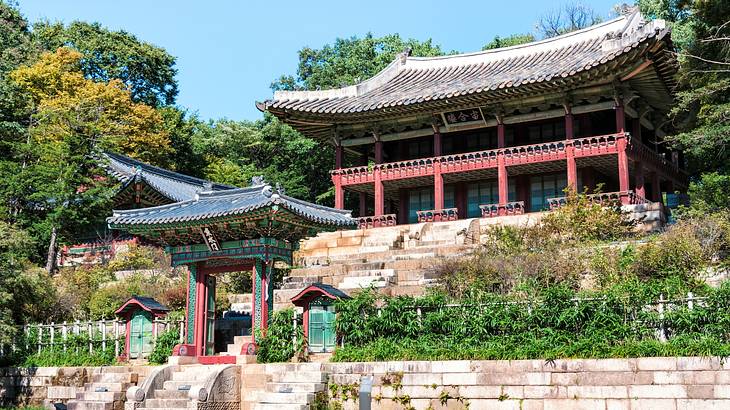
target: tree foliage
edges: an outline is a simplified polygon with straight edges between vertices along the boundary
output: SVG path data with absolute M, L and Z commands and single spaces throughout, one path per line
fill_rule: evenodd
M 70 47 L 80 52 L 83 56 L 80 66 L 86 78 L 101 82 L 108 82 L 114 79 L 120 80 L 130 91 L 133 101 L 143 103 L 153 107 L 174 104 L 178 92 L 175 63 L 176 59 L 164 49 L 140 40 L 134 35 L 122 30 L 118 31 L 109 30 L 98 23 L 75 21 L 66 26 L 60 22 L 46 22 L 35 23 L 34 34 L 39 44 L 46 50 L 53 50 L 63 47 Z
M 438 45 L 433 44 L 432 40 L 420 41 L 412 39 L 404 40 L 397 34 L 388 35 L 381 37 L 374 37 L 370 32 L 363 37 L 337 38 L 333 44 L 328 44 L 320 49 L 305 47 L 299 51 L 299 63 L 296 76 L 284 75 L 272 83 L 272 90 L 292 90 L 301 89 L 310 90 L 336 88 L 357 83 L 368 79 L 375 75 L 393 61 L 396 55 L 408 49 L 412 55 L 422 57 L 443 55 L 444 53 Z
M 514 46 L 529 43 L 535 41 L 536 39 L 534 35 L 529 33 L 524 34 L 515 34 L 505 37 L 495 36 L 493 40 L 483 46 L 482 50 L 488 50 L 501 48 Z

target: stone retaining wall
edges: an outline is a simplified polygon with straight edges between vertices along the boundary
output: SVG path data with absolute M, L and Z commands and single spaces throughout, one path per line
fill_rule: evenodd
M 730 363 L 724 363 L 718 358 L 640 358 L 634 359 L 577 360 L 474 361 L 398 362 L 366 363 L 335 363 L 330 365 L 330 382 L 340 388 L 359 384 L 362 375 L 373 375 L 372 408 L 376 410 L 417 410 L 464 409 L 475 410 L 490 409 L 553 410 L 592 409 L 617 410 L 650 409 L 672 410 L 687 409 L 730 409 Z M 351 399 L 344 401 L 340 393 L 340 400 L 345 410 L 357 409 L 357 403 Z
M 105 367 L 40 367 L 38 368 L 0 368 L 0 407 L 17 405 L 21 406 L 30 405 L 38 406 L 43 405 L 46 401 L 66 403 L 69 399 L 75 399 L 77 394 L 83 391 L 84 384 L 91 382 L 93 375 L 104 373 Z M 151 367 L 147 366 L 135 366 L 130 369 L 139 374 L 141 379 L 150 371 Z

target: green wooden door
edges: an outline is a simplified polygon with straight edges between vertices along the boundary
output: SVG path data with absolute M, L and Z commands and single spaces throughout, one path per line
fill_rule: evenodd
M 142 359 L 148 357 L 152 350 L 152 322 L 151 315 L 147 312 L 140 310 L 133 313 L 130 324 L 130 350 L 129 354 L 131 359 Z
M 334 306 L 328 301 L 316 300 L 310 304 L 309 317 L 309 322 L 308 339 L 310 352 L 320 353 L 321 352 L 330 352 L 334 350 L 336 342 L 335 321 L 335 311 Z
M 216 278 L 213 276 L 208 276 L 207 281 L 206 325 L 205 352 L 206 355 L 211 355 L 215 354 L 215 310 Z

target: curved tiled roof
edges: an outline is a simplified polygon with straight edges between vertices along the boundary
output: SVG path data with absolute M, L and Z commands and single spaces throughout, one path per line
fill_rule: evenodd
M 296 118 L 311 118 L 326 119 L 362 117 L 379 112 L 402 112 L 414 107 L 434 105 L 450 98 L 453 104 L 461 98 L 478 96 L 486 98 L 494 98 L 507 92 L 544 90 L 555 85 L 566 87 L 574 77 L 591 72 L 636 50 L 648 52 L 643 45 L 662 40 L 669 31 L 662 20 L 647 22 L 636 12 L 581 30 L 537 42 L 468 54 L 423 58 L 400 55 L 386 68 L 374 77 L 362 83 L 338 89 L 317 91 L 276 91 L 272 100 L 257 104 L 259 108 L 291 120 L 292 124 L 297 124 Z M 307 122 L 299 122 L 301 127 L 306 127 Z
M 193 199 L 197 193 L 206 190 L 220 191 L 233 189 L 234 187 L 222 184 L 213 183 L 209 181 L 174 172 L 139 161 L 119 154 L 104 153 L 109 162 L 105 165 L 110 175 L 122 183 L 121 191 L 133 182 L 145 182 L 161 195 L 173 202 Z
M 178 223 L 198 222 L 202 224 L 221 218 L 230 216 L 241 215 L 261 209 L 278 206 L 291 212 L 313 224 L 337 226 L 350 226 L 356 224 L 349 211 L 336 209 L 322 206 L 290 197 L 274 191 L 270 185 L 263 184 L 245 188 L 233 189 L 215 192 L 201 192 L 192 199 L 171 204 L 148 208 L 129 210 L 115 210 L 113 216 L 106 219 L 112 228 L 122 228 L 133 225 L 145 225 L 149 227 Z

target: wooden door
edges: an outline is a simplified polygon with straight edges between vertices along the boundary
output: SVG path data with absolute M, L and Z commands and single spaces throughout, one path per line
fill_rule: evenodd
M 215 331 L 215 308 L 216 278 L 212 275 L 207 277 L 206 282 L 207 297 L 206 306 L 206 326 L 205 349 L 205 355 L 211 355 L 215 354 L 215 337 L 214 339 Z
M 336 342 L 335 319 L 335 313 L 334 306 L 330 303 L 322 303 L 322 301 L 316 301 L 320 303 L 313 302 L 310 306 L 309 315 L 308 343 L 310 352 L 319 353 L 326 352 L 330 352 L 334 350 Z
M 153 347 L 152 340 L 152 322 L 151 315 L 147 312 L 139 310 L 132 314 L 130 325 L 130 350 L 129 354 L 131 359 L 140 359 L 147 358 L 151 352 Z

